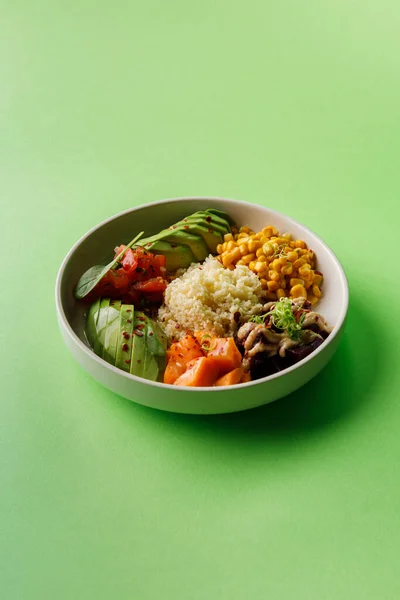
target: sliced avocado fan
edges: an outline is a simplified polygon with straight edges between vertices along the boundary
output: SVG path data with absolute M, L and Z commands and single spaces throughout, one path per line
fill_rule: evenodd
M 198 211 L 163 230 L 157 234 L 141 240 L 139 245 L 150 251 L 165 255 L 167 270 L 173 271 L 179 268 L 186 268 L 193 262 L 201 262 L 207 257 L 209 253 L 216 254 L 218 245 L 224 242 L 223 236 L 231 231 L 231 224 L 232 220 L 226 212 L 211 209 L 203 211 Z
M 143 378 L 155 381 L 158 377 L 160 365 L 164 366 L 167 345 L 166 337 L 159 326 L 143 312 L 135 311 L 134 306 L 129 304 L 121 304 L 120 300 L 101 299 L 96 301 L 90 306 L 87 317 L 86 330 L 86 336 L 95 353 L 111 364 L 125 371 Z

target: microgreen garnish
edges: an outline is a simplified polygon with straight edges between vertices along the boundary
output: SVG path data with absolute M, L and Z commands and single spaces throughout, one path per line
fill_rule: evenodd
M 206 333 L 202 336 L 200 341 L 201 349 L 205 352 L 207 352 L 211 350 L 212 348 L 211 343 L 212 337 L 211 335 Z
M 277 328 L 286 331 L 287 334 L 292 340 L 297 341 L 302 337 L 302 327 L 306 314 L 305 312 L 301 312 L 297 319 L 296 316 L 293 312 L 293 308 L 292 301 L 286 297 L 282 297 L 271 309 L 270 311 L 262 315 L 259 315 L 251 318 L 250 321 L 259 324 L 263 324 L 268 316 L 270 317 L 270 322 Z
M 273 245 L 274 251 L 274 255 L 273 253 L 272 258 L 279 258 L 287 256 L 286 252 L 285 251 L 285 244 L 283 244 L 277 245 L 275 242 Z
M 265 319 L 269 313 L 267 313 L 262 315 L 258 315 L 252 316 L 249 320 L 249 322 L 253 322 L 257 324 L 264 324 L 265 320 Z

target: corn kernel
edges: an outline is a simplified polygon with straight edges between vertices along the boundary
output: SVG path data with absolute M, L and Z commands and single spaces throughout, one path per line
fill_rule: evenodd
M 218 244 L 216 249 L 218 254 L 222 254 L 223 250 L 223 246 L 222 244 Z
M 272 292 L 276 292 L 279 287 L 279 285 L 277 281 L 274 281 L 272 280 L 267 282 L 268 290 Z
M 270 282 L 269 282 L 264 278 L 260 278 L 260 281 L 262 289 L 264 290 L 268 288 L 268 283 L 272 283 Z
M 267 243 L 263 245 L 263 250 L 266 256 L 270 256 L 274 254 L 274 249 L 271 243 Z
M 276 292 L 278 300 L 279 299 L 282 297 L 285 297 L 286 295 L 286 291 L 284 289 L 280 288 L 278 288 Z
M 279 260 L 280 259 L 274 259 L 271 263 L 270 265 L 272 269 L 279 272 L 281 269 L 281 264 Z
M 237 261 L 236 264 L 237 265 L 242 265 L 242 266 L 246 264 L 242 261 L 244 260 L 242 260 L 241 259 Z
M 315 272 L 314 275 L 313 283 L 319 287 L 321 287 L 321 286 L 323 282 L 323 276 L 319 273 Z
M 290 241 L 292 237 L 290 233 L 289 232 L 285 232 L 281 234 L 281 237 L 286 239 L 286 240 Z
M 249 227 L 245 226 L 241 226 L 239 231 L 240 233 L 244 233 L 249 234 L 250 230 L 251 231 Z
M 249 253 L 249 254 L 242 256 L 242 259 L 245 264 L 248 264 L 256 258 L 256 257 L 254 253 Z
M 231 240 L 227 242 L 227 247 L 225 248 L 229 251 L 233 250 L 237 245 L 233 240 Z
M 241 259 L 241 253 L 239 248 L 237 247 L 236 247 L 232 250 L 233 260 L 232 262 L 237 263 L 237 261 Z
M 312 279 L 309 279 L 305 281 L 304 286 L 307 289 L 305 290 L 309 290 L 311 288 L 312 284 Z
M 241 232 L 243 233 L 239 233 L 237 237 L 237 240 L 242 240 L 246 239 L 247 240 L 249 236 L 248 235 L 247 233 Z
M 260 256 L 265 256 L 264 253 L 263 248 L 261 247 L 257 249 L 256 254 L 257 258 L 262 257 Z
M 307 292 L 304 286 L 299 284 L 294 286 L 293 286 L 290 291 L 290 295 L 295 298 L 302 297 L 307 297 Z
M 231 252 L 225 252 L 222 256 L 222 265 L 223 263 L 224 267 L 228 267 L 232 262 L 233 260 L 233 256 Z
M 269 238 L 270 237 L 274 234 L 273 233 L 274 228 L 270 226 L 269 226 L 262 228 L 262 233 L 264 236 Z
M 270 269 L 268 273 L 268 278 L 273 281 L 279 281 L 280 277 L 279 273 L 273 269 Z
M 297 285 L 304 285 L 304 280 L 299 278 L 291 278 L 289 282 L 291 287 L 293 287 Z
M 293 263 L 293 267 L 296 269 L 298 269 L 306 263 L 307 262 L 303 259 L 305 258 L 299 258 Z
M 312 294 L 308 294 L 307 297 L 307 299 L 311 304 L 313 306 L 318 302 L 318 298 Z
M 302 240 L 296 240 L 295 243 L 295 247 L 298 248 L 305 249 L 307 247 L 305 242 Z
M 229 233 L 224 235 L 224 241 L 227 242 L 232 241 L 233 239 L 233 237 L 231 233 Z
M 227 244 L 225 241 L 222 245 L 222 251 L 221 253 L 225 252 L 227 249 Z
M 293 265 L 289 262 L 288 264 L 282 267 L 281 272 L 284 275 L 291 275 L 293 271 Z
M 247 244 L 241 243 L 239 247 L 240 253 L 241 251 L 241 256 L 244 256 L 249 253 Z
M 259 262 L 265 263 L 265 264 L 267 263 L 267 259 L 264 254 L 259 255 L 261 256 L 257 256 Z
M 287 258 L 282 256 L 282 257 L 279 258 L 278 261 L 281 267 L 286 266 L 286 265 L 288 262 Z
M 258 261 L 257 261 L 254 268 L 257 273 L 259 273 L 266 270 L 266 264 L 262 262 Z
M 322 294 L 320 288 L 319 289 L 318 285 L 313 285 L 312 288 L 313 295 L 317 297 L 318 298 L 320 298 Z
M 293 264 L 296 261 L 298 257 L 296 252 L 292 251 L 288 252 L 287 253 L 287 257 L 288 261 L 292 262 Z
M 249 239 L 248 246 L 250 252 L 254 252 L 259 248 L 261 247 L 261 242 L 253 237 Z
M 254 260 L 252 261 L 248 264 L 248 266 L 254 273 L 255 269 L 256 261 Z
M 298 272 L 301 278 L 306 279 L 310 277 L 311 269 L 309 264 L 307 263 L 303 265 L 298 269 Z

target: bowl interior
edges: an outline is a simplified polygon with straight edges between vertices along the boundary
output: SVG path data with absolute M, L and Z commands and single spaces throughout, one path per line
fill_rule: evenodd
M 207 208 L 216 208 L 227 211 L 238 225 L 247 225 L 257 231 L 269 224 L 278 228 L 280 233 L 289 232 L 297 239 L 303 239 L 317 254 L 317 269 L 324 274 L 323 297 L 316 307 L 332 326 L 341 325 L 347 306 L 347 283 L 341 267 L 332 252 L 318 237 L 305 227 L 286 216 L 261 206 L 223 199 L 203 198 L 186 198 L 173 200 L 157 202 L 127 211 L 107 220 L 89 232 L 72 248 L 61 269 L 60 288 L 61 305 L 67 321 L 77 336 L 87 345 L 84 331 L 86 304 L 76 301 L 73 295 L 74 286 L 84 271 L 94 264 L 105 264 L 112 259 L 114 247 L 130 241 L 139 232 L 144 230 L 146 236 L 153 234 L 192 213 Z

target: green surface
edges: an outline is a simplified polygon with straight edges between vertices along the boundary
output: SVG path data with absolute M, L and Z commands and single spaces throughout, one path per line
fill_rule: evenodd
M 399 3 L 393 0 L 267 1 L 74 2 L 17 0 L 2 4 L 0 27 L 0 137 L 1 241 L 3 252 L 0 420 L 0 590 L 4 600 L 69 599 L 265 600 L 394 600 L 399 598 L 400 504 L 399 302 L 400 84 Z M 351 297 L 348 326 L 340 350 L 325 371 L 302 390 L 270 406 L 244 414 L 212 418 L 183 417 L 149 410 L 125 401 L 102 388 L 81 370 L 63 345 L 56 324 L 53 291 L 58 266 L 71 245 L 94 224 L 123 209 L 160 198 L 190 194 L 226 196 L 261 203 L 290 214 L 318 232 L 338 254 L 350 279 Z M 10 296 L 20 307 L 12 310 Z

